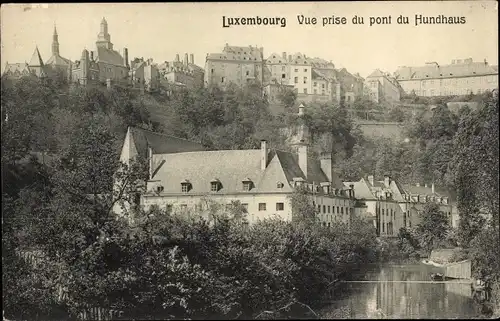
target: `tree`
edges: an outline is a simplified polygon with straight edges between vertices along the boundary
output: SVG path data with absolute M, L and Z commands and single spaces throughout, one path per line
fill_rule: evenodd
M 279 90 L 277 97 L 279 101 L 283 103 L 285 107 L 285 111 L 288 110 L 294 106 L 296 102 L 297 96 L 297 94 L 295 90 L 285 87 L 281 87 Z
M 445 213 L 440 210 L 438 205 L 434 203 L 427 203 L 424 208 L 421 214 L 421 223 L 417 227 L 417 232 L 421 238 L 420 242 L 423 248 L 427 250 L 430 250 L 440 245 L 444 241 L 448 231 L 449 227 L 449 223 Z
M 316 216 L 317 214 L 316 209 L 313 204 L 310 196 L 308 191 L 305 187 L 299 188 L 295 189 L 293 193 L 290 197 L 290 202 L 292 209 L 292 221 L 298 224 L 303 224 L 307 226 L 317 224 L 317 220 Z

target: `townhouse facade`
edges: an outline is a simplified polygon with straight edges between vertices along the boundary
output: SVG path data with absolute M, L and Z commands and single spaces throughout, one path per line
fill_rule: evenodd
M 498 67 L 489 65 L 487 61 L 481 62 L 474 62 L 471 57 L 467 59 L 456 59 L 451 61 L 451 64 L 441 65 L 436 62 L 429 62 L 422 66 L 411 67 L 403 66 L 398 68 L 394 75 L 406 94 L 414 93 L 418 96 L 432 97 L 439 96 L 478 94 L 488 90 L 493 90 L 498 88 Z
M 190 54 L 188 60 L 188 54 L 186 53 L 183 61 L 180 60 L 179 54 L 177 54 L 174 61 L 166 61 L 158 65 L 158 67 L 160 74 L 160 82 L 166 87 L 172 86 L 191 89 L 200 88 L 204 86 L 204 69 L 195 64 L 194 59 L 194 54 Z
M 376 103 L 387 102 L 391 103 L 395 102 L 399 102 L 401 97 L 402 89 L 396 79 L 378 69 L 377 69 L 369 75 L 365 80 L 365 92 L 370 99 Z
M 263 47 L 246 46 L 242 47 L 238 46 L 230 46 L 226 44 L 222 52 L 207 54 L 205 63 L 204 82 L 205 86 L 211 86 L 215 85 L 224 88 L 232 84 L 241 87 L 251 83 L 263 84 L 263 75 L 264 71 L 263 58 Z
M 143 58 L 136 58 L 130 62 L 129 80 L 133 88 L 138 88 L 142 90 L 150 92 L 159 90 L 160 84 L 160 73 L 157 64 L 153 63 L 153 60 L 151 59 L 144 60 Z
M 458 227 L 458 215 L 455 207 L 451 202 L 448 196 L 444 196 L 435 191 L 434 184 L 430 187 L 417 185 L 402 185 L 388 176 L 385 176 L 383 181 L 374 180 L 374 176 L 369 175 L 367 179 L 363 178 L 359 181 L 355 182 L 344 182 L 345 186 L 350 186 L 354 191 L 354 196 L 358 201 L 355 209 L 355 213 L 366 218 L 373 223 L 379 236 L 395 237 L 398 235 L 400 228 L 409 228 L 416 227 L 421 221 L 421 214 L 426 203 L 432 202 L 438 205 L 440 210 L 445 214 L 449 221 L 450 226 L 454 227 Z

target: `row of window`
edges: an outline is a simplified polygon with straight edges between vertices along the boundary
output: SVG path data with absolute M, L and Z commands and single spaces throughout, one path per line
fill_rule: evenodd
M 254 183 L 250 180 L 246 180 L 242 181 L 242 187 L 244 191 L 249 191 L 255 187 Z M 223 186 L 221 182 L 217 180 L 213 180 L 211 183 L 211 191 L 214 192 L 218 192 Z M 189 181 L 185 180 L 187 181 L 181 183 L 181 192 L 186 193 L 187 193 L 192 189 L 192 185 Z M 281 189 L 284 187 L 284 183 L 280 182 L 276 182 L 276 188 Z M 162 192 L 163 190 L 163 186 L 158 186 L 156 191 L 158 192 Z
M 323 214 L 330 213 L 335 214 L 335 207 L 336 209 L 336 213 L 339 214 L 344 214 L 344 207 L 339 206 L 321 205 L 317 205 L 317 209 L 318 213 L 325 213 Z M 353 208 L 345 207 L 345 213 L 347 214 L 352 213 Z
M 316 87 L 317 87 L 317 82 L 313 82 L 313 86 Z M 322 88 L 325 88 L 325 83 L 322 83 Z M 329 84 L 326 84 L 326 88 L 327 86 Z
M 299 69 L 297 68 L 293 70 L 295 71 L 293 72 L 299 72 Z M 306 68 L 305 67 L 304 72 L 308 72 L 308 69 Z
M 317 89 L 313 89 L 313 93 L 315 94 L 319 94 L 318 93 Z M 322 95 L 325 95 L 325 91 L 324 88 L 321 92 Z
M 280 202 L 276 203 L 276 211 L 284 211 L 284 203 Z M 259 211 L 266 211 L 267 209 L 267 203 L 259 203 L 258 206 Z
M 297 84 L 299 83 L 299 77 L 294 77 L 294 83 Z M 303 77 L 303 83 L 306 84 L 307 84 L 307 77 Z
M 284 211 L 284 203 L 280 202 L 276 202 L 276 211 Z M 266 211 L 267 209 L 267 203 L 258 203 L 258 210 L 261 211 Z M 196 210 L 199 211 L 203 210 L 203 205 L 200 203 L 195 205 Z M 186 204 L 180 204 L 180 209 L 184 211 L 187 210 L 188 205 Z M 233 206 L 233 204 L 226 204 L 225 207 L 226 210 L 231 210 Z M 241 203 L 241 205 L 247 212 L 248 208 L 248 203 Z M 168 210 L 171 211 L 172 207 L 172 205 L 170 204 L 166 206 Z

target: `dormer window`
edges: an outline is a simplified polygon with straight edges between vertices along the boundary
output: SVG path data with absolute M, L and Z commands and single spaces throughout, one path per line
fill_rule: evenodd
M 185 180 L 181 182 L 181 191 L 184 193 L 188 193 L 192 188 L 192 184 L 187 180 Z
M 250 178 L 245 178 L 242 182 L 243 186 L 243 190 L 246 191 L 250 191 L 254 186 L 254 185 Z
M 222 184 L 221 183 L 218 179 L 215 179 L 211 181 L 211 192 L 218 192 L 221 188 Z
M 282 189 L 284 187 L 284 183 L 280 182 L 277 182 L 277 187 L 278 189 Z

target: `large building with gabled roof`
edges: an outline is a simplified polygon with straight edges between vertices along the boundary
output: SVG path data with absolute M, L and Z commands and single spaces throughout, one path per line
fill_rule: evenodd
M 328 226 L 341 221 L 348 223 L 353 211 L 354 202 L 351 191 L 344 187 L 340 179 L 336 177 L 332 168 L 331 156 L 325 155 L 320 159 L 310 158 L 308 151 L 308 143 L 303 139 L 295 144 L 295 152 L 288 152 L 269 148 L 266 141 L 261 141 L 261 149 L 206 151 L 200 144 L 135 128 L 129 128 L 122 150 L 121 158 L 124 163 L 139 155 L 146 156 L 149 162 L 149 178 L 146 183 L 146 191 L 141 198 L 140 203 L 145 209 L 155 205 L 178 212 L 195 213 L 208 216 L 211 204 L 219 204 L 229 212 L 234 201 L 239 201 L 248 213 L 247 218 L 249 223 L 275 216 L 288 221 L 292 220 L 291 196 L 295 188 L 302 186 L 309 190 L 314 205 L 317 209 L 319 223 Z M 335 208 L 339 214 L 335 215 Z
M 405 66 L 399 67 L 395 73 L 395 76 L 397 80 L 407 94 L 415 93 L 418 96 L 426 96 L 428 97 L 475 94 L 479 94 L 488 90 L 498 89 L 498 67 L 489 65 L 487 61 L 481 62 L 474 62 L 471 57 L 467 59 L 458 59 L 452 60 L 451 64 L 445 64 L 441 65 L 436 62 L 429 62 L 422 66 L 411 67 Z

